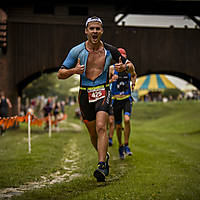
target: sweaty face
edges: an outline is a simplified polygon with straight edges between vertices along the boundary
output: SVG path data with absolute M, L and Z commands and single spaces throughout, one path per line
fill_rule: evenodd
M 85 30 L 85 34 L 87 35 L 88 41 L 94 44 L 98 43 L 99 42 L 101 37 L 103 33 L 103 29 L 101 23 L 99 22 L 90 22 Z

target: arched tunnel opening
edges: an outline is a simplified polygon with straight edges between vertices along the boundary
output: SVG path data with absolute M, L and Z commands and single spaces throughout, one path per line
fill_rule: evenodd
M 23 81 L 19 84 L 18 85 L 18 95 L 19 93 L 18 102 L 18 113 L 20 113 L 20 115 L 25 115 L 30 108 L 31 106 L 36 112 L 36 114 L 41 116 L 43 111 L 43 108 L 48 101 L 51 101 L 52 106 L 53 105 L 58 102 L 63 102 L 66 104 L 72 104 L 72 101 L 77 103 L 77 98 L 78 90 L 74 91 L 70 89 L 75 88 L 80 85 L 79 84 L 79 76 L 75 76 L 77 75 L 71 77 L 66 80 L 59 80 L 57 77 L 57 71 L 54 69 L 52 69 L 42 73 L 38 73 L 34 74 Z
M 20 101 L 19 104 L 19 112 L 24 115 L 30 107 L 30 106 L 35 107 L 37 113 L 40 113 L 45 103 L 50 99 L 53 103 L 63 101 L 69 105 L 73 102 L 77 102 L 77 98 L 79 89 L 79 75 L 72 76 L 68 79 L 64 80 L 59 80 L 57 77 L 57 69 L 54 68 L 44 72 L 39 72 L 34 74 L 30 77 L 27 77 L 25 80 L 18 84 L 18 92 Z M 132 95 L 135 101 L 166 101 L 166 97 L 168 101 L 175 100 L 192 99 L 196 99 L 200 98 L 198 88 L 189 81 L 190 77 L 184 74 L 170 72 L 172 73 L 148 73 L 140 75 L 137 78 L 136 85 L 134 91 L 132 91 Z M 145 83 L 148 88 L 142 88 Z M 149 77 L 149 81 L 146 81 L 147 77 Z

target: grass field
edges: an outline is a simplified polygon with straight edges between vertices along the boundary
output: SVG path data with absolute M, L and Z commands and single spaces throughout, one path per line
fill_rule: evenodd
M 85 200 L 89 199 L 108 200 L 125 200 L 200 200 L 200 101 L 183 101 L 179 102 L 157 103 L 135 103 L 132 116 L 132 130 L 130 140 L 130 146 L 133 152 L 133 156 L 126 157 L 124 161 L 118 158 L 118 147 L 115 132 L 114 139 L 114 145 L 108 149 L 111 155 L 110 164 L 111 165 L 110 174 L 107 179 L 106 184 L 99 184 L 93 176 L 93 171 L 95 170 L 97 162 L 97 155 L 90 142 L 88 133 L 82 122 L 74 118 L 74 106 L 67 108 L 68 119 L 60 124 L 61 132 L 52 132 L 52 137 L 48 138 L 48 132 L 46 132 L 40 127 L 32 126 L 32 150 L 31 154 L 28 153 L 27 132 L 27 124 L 22 123 L 19 129 L 14 129 L 8 130 L 4 136 L 0 137 L 0 199 L 7 199 L 30 200 L 44 200 L 48 199 L 57 200 L 71 199 L 69 200 Z

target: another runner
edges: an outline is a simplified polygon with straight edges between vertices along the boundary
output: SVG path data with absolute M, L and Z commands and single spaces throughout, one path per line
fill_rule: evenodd
M 128 65 L 130 61 L 126 61 L 127 67 L 127 69 L 121 72 L 117 72 L 116 65 L 112 65 L 110 68 L 110 75 L 111 81 L 113 78 L 112 85 L 112 92 L 111 92 L 113 100 L 113 108 L 116 127 L 117 136 L 119 144 L 119 155 L 121 159 L 124 159 L 124 152 L 128 155 L 132 155 L 132 153 L 128 145 L 131 128 L 130 124 L 130 120 L 132 108 L 132 102 L 133 100 L 131 94 L 131 80 L 132 82 L 132 90 L 134 89 L 136 78 L 137 77 L 134 66 L 132 65 Z M 124 114 L 124 145 L 122 142 L 122 111 Z M 126 52 L 124 49 L 120 48 L 118 49 L 122 56 L 127 57 Z M 113 79 L 114 75 L 116 77 L 118 77 Z

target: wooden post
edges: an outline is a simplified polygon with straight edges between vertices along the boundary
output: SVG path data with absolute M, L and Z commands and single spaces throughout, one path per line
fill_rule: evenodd
M 28 145 L 29 153 L 31 153 L 31 116 L 32 115 L 28 114 Z
M 48 115 L 49 121 L 49 136 L 51 139 L 51 131 L 52 133 L 51 126 L 51 115 L 50 114 Z

